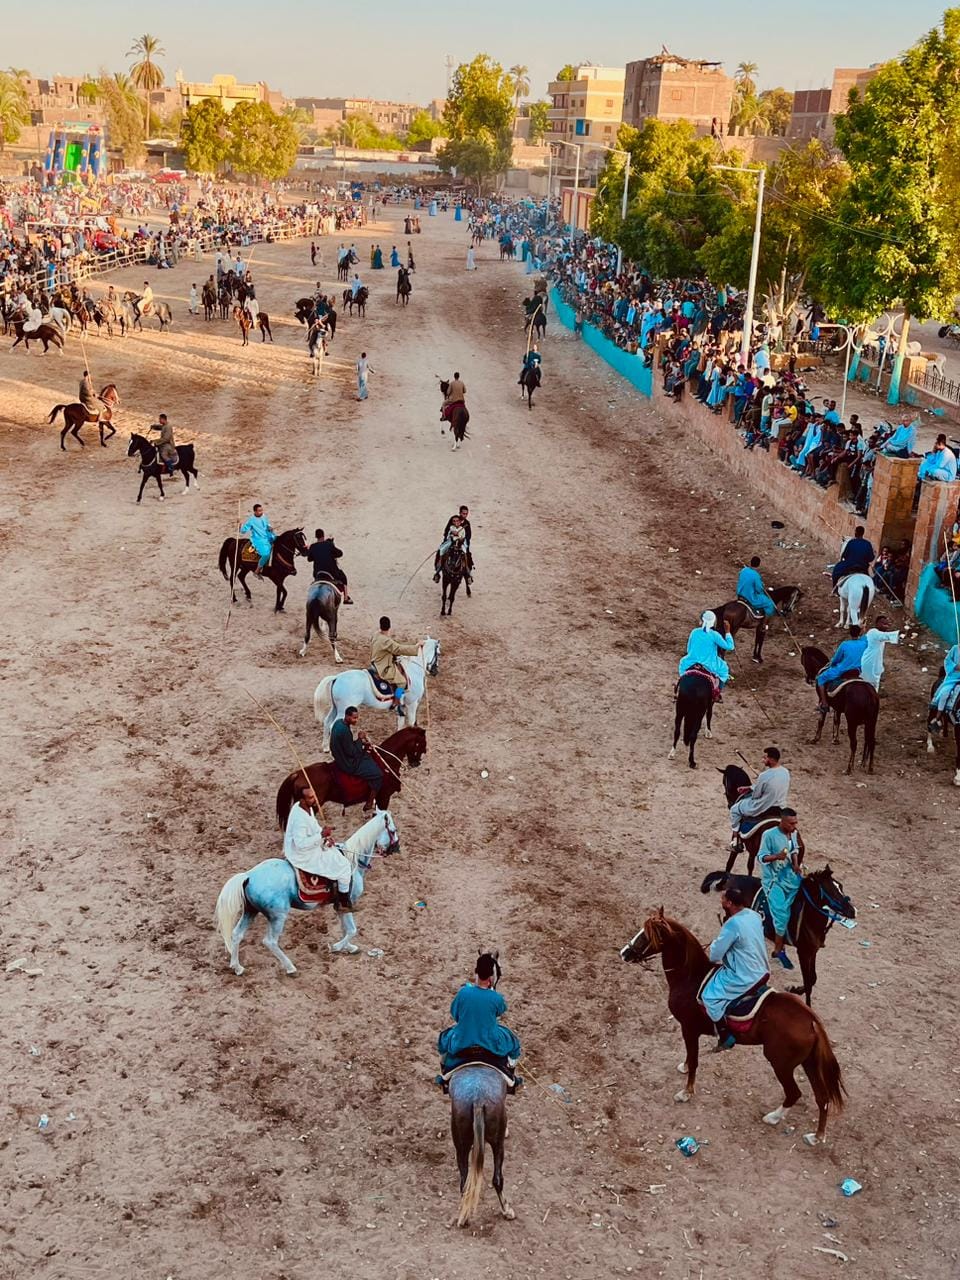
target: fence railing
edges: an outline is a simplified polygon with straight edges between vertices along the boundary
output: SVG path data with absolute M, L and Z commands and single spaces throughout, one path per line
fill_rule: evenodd
M 940 373 L 935 366 L 928 364 L 923 371 L 917 368 L 911 368 L 910 385 L 917 387 L 939 398 L 954 404 L 960 404 L 960 382 L 951 379 Z

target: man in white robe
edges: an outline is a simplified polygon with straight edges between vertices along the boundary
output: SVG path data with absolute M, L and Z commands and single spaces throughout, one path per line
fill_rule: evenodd
M 353 869 L 348 858 L 325 834 L 316 816 L 317 798 L 311 786 L 302 777 L 295 786 L 296 800 L 290 811 L 285 829 L 283 849 L 284 857 L 294 866 L 307 873 L 324 877 L 337 883 L 338 893 L 335 905 L 338 911 L 348 912 L 353 910 L 350 900 L 350 889 Z

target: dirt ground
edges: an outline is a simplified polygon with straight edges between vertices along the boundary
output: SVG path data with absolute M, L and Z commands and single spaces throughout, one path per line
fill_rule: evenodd
M 95 382 L 120 384 L 123 431 L 108 447 L 59 452 L 49 407 L 76 397 L 83 352 L 0 356 L 3 551 L 2 700 L 4 866 L 0 962 L 28 961 L 5 975 L 0 1276 L 298 1280 L 329 1273 L 367 1279 L 820 1276 L 837 1270 L 874 1278 L 958 1275 L 957 1018 L 953 920 L 959 805 L 947 756 L 923 753 L 923 706 L 940 653 L 927 636 L 889 654 L 875 775 L 842 776 L 845 747 L 809 746 L 814 710 L 791 639 L 776 629 L 763 667 L 739 666 L 695 773 L 668 758 L 675 665 L 701 610 L 731 597 L 740 558 L 759 552 L 769 581 L 804 585 L 796 637 L 835 643 L 822 548 L 663 420 L 566 332 L 547 331 L 544 385 L 531 414 L 517 396 L 524 275 L 487 247 L 465 274 L 466 229 L 450 217 L 424 220 L 410 310 L 394 307 L 392 273 L 362 272 L 373 292 L 366 321 L 343 317 L 321 383 L 312 380 L 291 302 L 316 278 L 332 283 L 333 242 L 314 271 L 303 243 L 257 248 L 251 267 L 278 341 L 242 350 L 235 327 L 186 315 L 186 294 L 212 267 L 184 264 L 151 280 L 176 311 L 173 331 L 86 342 Z M 243 691 L 256 693 L 311 760 L 320 757 L 311 693 L 333 664 L 322 642 L 297 659 L 308 576 L 302 567 L 279 618 L 266 583 L 234 610 L 215 563 L 220 542 L 256 499 L 279 528 L 322 525 L 343 547 L 356 605 L 341 611 L 342 649 L 349 665 L 364 665 L 378 614 L 389 611 L 400 637 L 442 637 L 441 671 L 430 687 L 427 759 L 394 806 L 403 848 L 369 877 L 356 958 L 332 957 L 333 915 L 291 915 L 284 942 L 301 972 L 288 980 L 251 930 L 234 978 L 210 918 L 227 877 L 281 850 L 273 816 L 275 789 L 291 765 L 285 745 Z M 758 1051 L 705 1056 L 694 1102 L 674 1104 L 681 1039 L 667 1012 L 662 971 L 622 965 L 617 951 L 660 903 L 707 941 L 716 933 L 718 900 L 698 893 L 703 874 L 723 864 L 727 825 L 717 771 L 741 749 L 755 765 L 766 742 L 783 747 L 811 866 L 830 860 L 861 912 L 858 930 L 830 934 L 814 999 L 841 1061 L 850 1100 L 818 1150 L 801 1144 L 814 1116 L 809 1093 L 780 1131 L 759 1122 L 781 1093 Z M 458 1190 L 445 1101 L 432 1086 L 435 1038 L 481 944 L 500 947 L 510 1022 L 524 1041 L 527 1086 L 511 1103 L 506 1179 L 517 1220 L 502 1221 L 489 1187 L 474 1229 L 451 1227 Z M 138 479 L 124 441 L 163 412 L 198 450 L 200 492 L 134 503 Z M 403 589 L 460 501 L 470 504 L 478 569 L 474 596 L 443 622 L 428 565 Z M 457 368 L 467 384 L 472 434 L 459 454 L 439 432 L 436 379 Z M 404 244 L 396 215 L 357 238 L 365 268 L 370 241 Z M 355 403 L 352 364 L 363 347 L 373 368 L 369 401 Z M 674 1145 L 687 1133 L 706 1144 L 689 1160 Z M 364 712 L 366 727 L 385 737 L 389 719 Z M 864 1184 L 853 1200 L 837 1189 L 847 1175 Z M 345 835 L 360 819 L 327 811 Z M 115 282 L 139 285 L 140 267 Z

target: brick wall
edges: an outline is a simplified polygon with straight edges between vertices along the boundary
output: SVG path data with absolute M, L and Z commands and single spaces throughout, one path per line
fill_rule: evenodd
M 944 552 L 943 531 L 950 533 L 960 499 L 960 482 L 946 483 L 926 480 L 922 485 L 916 520 L 913 551 L 907 583 L 906 602 L 912 608 L 915 602 L 922 572 L 925 565 L 938 559 Z

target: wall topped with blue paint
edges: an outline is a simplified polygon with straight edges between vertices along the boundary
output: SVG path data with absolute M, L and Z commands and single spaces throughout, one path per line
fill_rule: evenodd
M 653 392 L 653 368 L 647 366 L 642 356 L 624 350 L 608 339 L 594 326 L 584 322 L 583 329 L 583 341 L 619 374 L 644 395 L 651 399 Z M 575 310 L 562 299 L 556 287 L 549 290 L 550 301 L 559 320 L 568 329 L 573 330 L 575 322 Z

